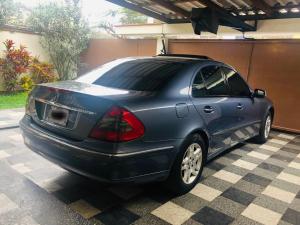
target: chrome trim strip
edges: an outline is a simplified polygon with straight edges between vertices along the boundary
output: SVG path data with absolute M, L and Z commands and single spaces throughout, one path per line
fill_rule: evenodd
M 174 146 L 169 146 L 151 149 L 139 151 L 138 152 L 126 153 L 121 153 L 111 154 L 98 152 L 82 148 L 68 143 L 46 134 L 38 131 L 26 125 L 22 124 L 20 124 L 20 127 L 32 133 L 36 134 L 38 137 L 50 140 L 67 147 L 73 148 L 79 151 L 84 152 L 91 154 L 99 155 L 109 157 L 115 157 L 119 158 L 120 157 L 124 157 L 138 155 L 142 154 L 149 153 L 166 150 L 170 149 L 174 149 Z
M 72 107 L 67 106 L 56 102 L 50 101 L 44 99 L 38 98 L 33 98 L 37 101 L 47 104 L 58 107 L 70 110 L 75 111 L 82 113 L 93 115 L 97 114 L 94 112 L 93 112 L 86 110 L 78 108 Z
M 121 153 L 113 155 L 115 157 L 123 157 L 137 155 L 148 153 L 150 153 L 160 151 L 171 149 L 174 149 L 174 146 L 167 146 L 165 147 L 155 148 L 141 151 L 129 153 Z

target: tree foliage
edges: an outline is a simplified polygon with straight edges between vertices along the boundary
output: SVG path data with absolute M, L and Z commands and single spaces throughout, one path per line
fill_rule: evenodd
M 20 5 L 16 3 L 12 0 L 0 0 L 0 26 L 6 24 L 16 24 L 20 23 L 21 18 Z
M 147 16 L 144 15 L 132 10 L 125 8 L 121 8 L 119 11 L 120 16 L 120 20 L 121 24 L 137 24 L 146 23 L 147 21 Z
M 77 74 L 78 67 L 80 60 L 80 55 L 83 50 L 87 48 L 89 40 L 89 35 L 90 31 L 86 22 L 81 15 L 80 9 L 78 6 L 78 0 L 71 1 L 66 1 L 66 4 L 61 5 L 54 2 L 43 5 L 41 5 L 33 10 L 28 20 L 28 22 L 34 31 L 41 33 L 41 44 L 46 50 L 48 52 L 52 62 L 61 80 L 73 79 Z
M 20 74 L 27 72 L 30 63 L 31 57 L 30 58 L 30 53 L 27 51 L 25 46 L 20 45 L 19 49 L 15 47 L 15 43 L 11 40 L 7 40 L 3 43 L 5 46 L 4 54 L 3 58 L 0 58 L 0 76 L 3 78 L 4 84 L 6 91 L 15 91 L 17 87 Z

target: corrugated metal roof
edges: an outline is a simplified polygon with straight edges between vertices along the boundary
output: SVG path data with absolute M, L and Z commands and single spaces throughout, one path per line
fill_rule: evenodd
M 109 1 L 124 6 L 132 6 L 135 11 L 138 8 L 145 11 L 149 11 L 153 14 L 158 16 L 158 18 L 162 20 L 166 18 L 165 22 L 173 23 L 178 22 L 188 22 L 190 13 L 193 8 L 201 8 L 206 7 L 206 2 L 212 2 L 242 20 L 258 20 L 263 19 L 286 18 L 300 18 L 300 0 L 107 0 Z

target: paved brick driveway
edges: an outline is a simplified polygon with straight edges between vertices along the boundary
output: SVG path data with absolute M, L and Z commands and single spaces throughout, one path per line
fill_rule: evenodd
M 22 117 L 24 114 L 24 109 L 22 108 L 18 108 L 20 109 L 15 109 L 9 110 L 11 109 L 5 110 L 0 110 L 0 129 L 1 129 L 14 126 L 18 126 L 18 122 Z
M 118 185 L 112 186 L 103 185 L 67 172 L 28 150 L 24 145 L 18 127 L 8 129 L 0 129 L 0 224 L 6 225 L 15 224 L 54 224 L 112 224 L 116 225 L 131 224 L 201 224 L 205 225 L 242 224 L 279 224 L 283 225 L 294 224 L 300 224 L 300 136 L 282 133 L 273 131 L 268 142 L 263 145 L 257 145 L 249 142 L 242 144 L 209 163 L 204 170 L 201 182 L 188 194 L 178 197 L 173 196 L 156 184 L 131 187 Z M 23 110 L 6 111 L 0 111 L 0 126 L 17 126 L 17 121 Z

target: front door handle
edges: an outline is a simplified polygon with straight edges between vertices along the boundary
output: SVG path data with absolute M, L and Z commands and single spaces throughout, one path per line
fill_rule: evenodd
M 243 105 L 239 103 L 236 107 L 238 108 L 236 109 L 242 110 L 243 109 Z
M 213 113 L 214 111 L 213 107 L 209 106 L 205 106 L 203 110 L 205 113 Z

